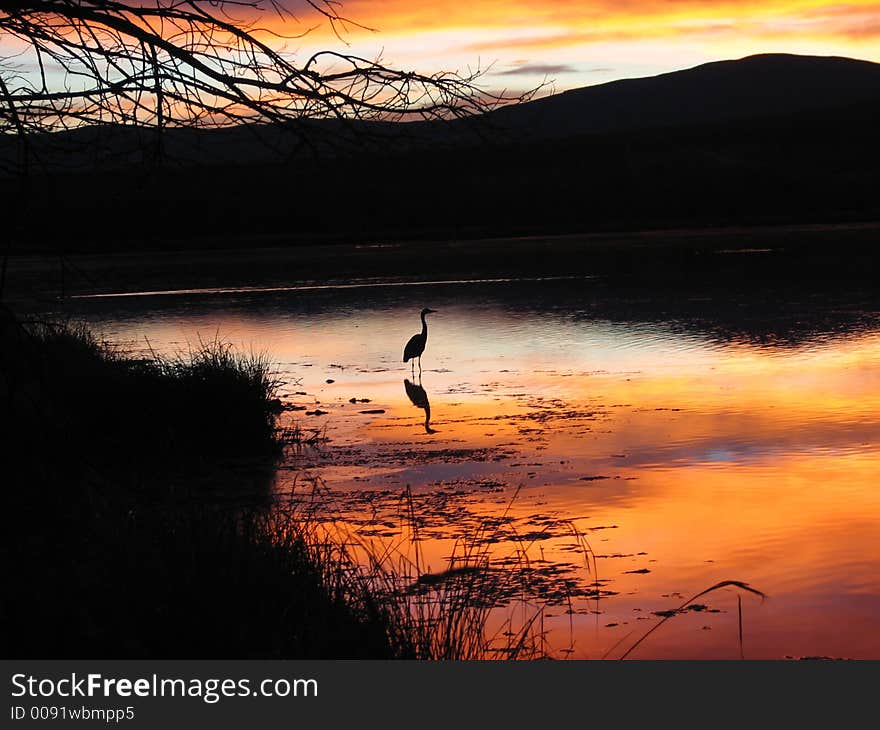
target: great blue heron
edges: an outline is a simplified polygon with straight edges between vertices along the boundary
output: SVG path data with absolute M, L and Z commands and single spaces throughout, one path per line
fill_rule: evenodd
M 413 371 L 414 369 L 415 359 L 418 359 L 420 372 L 421 372 L 421 356 L 425 349 L 427 338 L 427 324 L 425 318 L 426 314 L 433 313 L 436 311 L 429 308 L 425 308 L 421 311 L 422 331 L 412 336 L 404 348 L 403 359 L 404 364 L 413 359 Z

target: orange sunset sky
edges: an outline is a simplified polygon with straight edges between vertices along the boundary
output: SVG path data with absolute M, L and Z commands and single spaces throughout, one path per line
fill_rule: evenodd
M 428 3 L 409 0 L 345 0 L 341 14 L 375 30 L 370 31 L 352 26 L 341 33 L 351 52 L 372 58 L 380 53 L 386 63 L 419 71 L 490 69 L 484 82 L 493 88 L 526 89 L 547 78 L 557 91 L 626 77 L 643 76 L 691 67 L 706 62 L 769 52 L 846 56 L 880 62 L 880 0 L 595 0 L 434 0 Z M 318 48 L 343 46 L 327 27 L 319 27 L 305 37 L 290 43 L 290 49 L 304 53 Z M 314 13 L 300 11 L 301 29 L 316 22 Z M 305 0 L 287 0 L 305 6 Z M 287 26 L 288 34 L 297 27 Z

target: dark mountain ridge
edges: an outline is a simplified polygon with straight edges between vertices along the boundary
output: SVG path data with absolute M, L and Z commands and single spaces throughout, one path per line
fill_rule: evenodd
M 532 136 L 557 138 L 576 135 L 715 123 L 795 114 L 880 100 L 880 63 L 839 57 L 800 56 L 785 54 L 761 54 L 740 59 L 708 63 L 689 69 L 644 78 L 626 79 L 568 91 L 495 112 L 496 121 L 504 126 L 530 132 Z
M 179 151 L 183 164 L 155 165 L 150 156 L 150 133 L 140 129 L 124 133 L 144 136 L 126 152 L 110 130 L 75 130 L 80 156 L 90 164 L 89 171 L 30 176 L 26 188 L 13 178 L 0 182 L 6 201 L 15 201 L 15 239 L 23 250 L 52 247 L 59 240 L 76 250 L 181 245 L 210 247 L 244 239 L 294 243 L 429 238 L 441 239 L 698 226 L 755 225 L 880 220 L 880 65 L 851 59 L 766 55 L 710 64 L 657 77 L 627 80 L 566 92 L 461 123 L 406 126 L 406 139 L 393 138 L 394 124 L 355 129 L 339 150 L 332 143 L 344 128 L 313 121 L 308 129 L 324 135 L 325 154 L 295 156 L 289 131 L 278 127 L 170 132 L 165 141 L 169 157 Z M 270 135 L 270 147 L 263 147 L 258 135 Z
M 721 61 L 650 77 L 625 79 L 568 91 L 499 109 L 481 117 L 448 122 L 378 123 L 307 120 L 296 125 L 246 125 L 222 129 L 167 129 L 162 140 L 163 153 L 170 164 L 194 165 L 263 163 L 302 158 L 314 154 L 334 158 L 374 150 L 398 152 L 435 146 L 456 147 L 480 144 L 502 144 L 664 128 L 687 127 L 741 120 L 798 115 L 880 101 L 880 64 L 850 58 L 764 54 L 736 60 Z M 150 129 L 103 127 L 72 130 L 32 140 L 36 152 L 51 169 L 56 164 L 70 168 L 150 163 L 156 152 L 156 134 Z M 0 149 L 11 170 L 14 151 L 11 138 Z M 304 135 L 312 145 L 300 144 Z

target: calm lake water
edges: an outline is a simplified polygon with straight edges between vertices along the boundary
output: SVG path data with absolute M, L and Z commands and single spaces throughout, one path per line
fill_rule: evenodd
M 628 290 L 584 278 L 198 293 L 72 300 L 65 311 L 92 323 L 109 339 L 136 348 L 176 351 L 216 337 L 243 349 L 268 353 L 283 379 L 284 421 L 327 440 L 292 451 L 279 472 L 277 488 L 323 483 L 333 514 L 363 538 L 406 552 L 408 532 L 401 519 L 400 496 L 408 485 L 421 515 L 421 550 L 430 570 L 443 571 L 456 542 L 493 515 L 500 531 L 491 548 L 500 565 L 527 552 L 547 594 L 559 600 L 545 610 L 549 644 L 575 659 L 619 655 L 670 610 L 721 580 L 743 581 L 767 594 L 766 600 L 742 593 L 742 651 L 745 658 L 827 657 L 880 658 L 880 307 L 863 292 L 693 291 L 686 295 Z M 668 620 L 630 655 L 637 658 L 739 658 L 737 591 L 725 588 L 697 600 L 696 607 Z M 421 307 L 433 307 L 421 376 L 400 361 L 404 344 L 419 328 Z M 596 555 L 595 572 L 587 572 L 571 528 L 583 535 Z

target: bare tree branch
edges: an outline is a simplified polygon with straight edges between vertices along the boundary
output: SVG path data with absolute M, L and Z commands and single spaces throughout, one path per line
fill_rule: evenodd
M 284 123 L 305 137 L 304 120 L 333 119 L 346 125 L 356 121 L 399 122 L 414 120 L 448 120 L 482 113 L 499 105 L 525 98 L 484 93 L 477 84 L 483 72 L 421 74 L 387 67 L 378 59 L 371 60 L 338 50 L 323 50 L 302 60 L 284 50 L 282 37 L 258 26 L 270 12 L 293 22 L 293 14 L 275 0 L 0 0 L 0 48 L 10 49 L 0 61 L 0 132 L 21 137 L 34 132 L 54 132 L 87 126 L 114 125 L 155 128 L 157 153 L 161 153 L 161 131 L 176 128 L 214 128 L 239 124 Z M 333 0 L 306 0 L 337 33 L 350 25 Z

